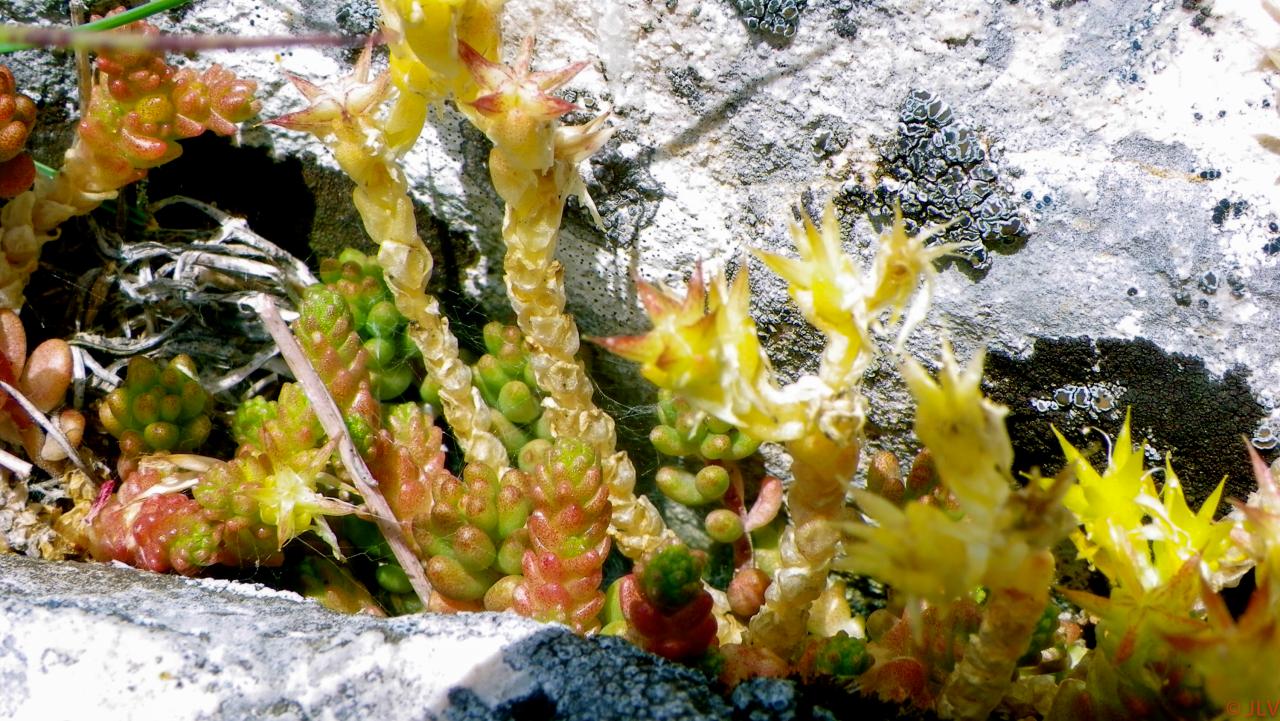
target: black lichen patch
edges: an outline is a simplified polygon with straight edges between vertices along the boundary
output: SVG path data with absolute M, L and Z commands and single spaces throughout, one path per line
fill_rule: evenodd
M 489 706 L 472 690 L 458 687 L 449 692 L 451 706 L 443 716 L 450 721 L 521 721 L 525 719 L 579 719 L 597 721 L 645 719 L 652 721 L 832 721 L 849 718 L 896 718 L 929 721 L 937 717 L 868 698 L 838 683 L 801 683 L 788 679 L 759 678 L 747 680 L 722 697 L 702 672 L 655 657 L 616 637 L 579 638 L 562 629 L 548 629 L 508 648 L 503 657 L 509 666 L 528 675 L 533 687 L 521 696 Z
M 854 8 L 854 0 L 838 0 L 833 6 L 833 30 L 837 36 L 849 40 L 856 38 L 859 26 L 857 18 L 853 12 Z
M 733 0 L 735 5 L 744 23 L 749 30 L 780 39 L 789 39 L 796 33 L 801 16 L 807 5 L 807 0 Z
M 650 719 L 654 721 L 719 721 L 731 718 L 729 705 L 709 687 L 706 677 L 693 669 L 669 662 L 640 650 L 624 639 L 616 637 L 577 638 L 563 629 L 548 629 L 507 648 L 503 658 L 509 666 L 529 674 L 535 689 L 522 698 L 505 702 L 485 715 L 477 715 L 484 706 L 473 698 L 456 697 L 467 705 L 465 713 L 449 714 L 451 719 L 507 719 L 532 718 L 530 712 L 538 710 L 536 718 L 591 721 Z
M 446 711 L 444 717 L 447 721 L 536 721 L 557 718 L 555 702 L 541 689 L 536 689 L 528 694 L 499 705 L 496 709 L 488 707 L 476 692 L 466 688 L 453 688 L 448 695 L 450 706 Z
M 1234 367 L 1219 378 L 1209 373 L 1200 359 L 1165 352 L 1148 340 L 1093 339 L 1083 338 L 1037 339 L 1030 355 L 1025 360 L 993 352 L 986 365 L 987 390 L 991 397 L 1009 408 L 1007 426 L 1015 448 L 1015 469 L 1022 472 L 1037 467 L 1050 474 L 1062 467 L 1062 452 L 1050 429 L 1051 423 L 1079 448 L 1102 443 L 1099 435 L 1082 433 L 1085 427 L 1093 427 L 1115 437 L 1126 409 L 1131 409 L 1134 439 L 1148 442 L 1148 465 L 1163 468 L 1163 453 L 1173 453 L 1173 466 L 1196 507 L 1225 475 L 1227 480 L 1226 496 L 1245 499 L 1255 486 L 1242 438 L 1254 433 L 1265 413 L 1250 390 L 1245 371 Z M 1049 405 L 1036 402 L 1067 386 L 1078 388 L 1108 387 L 1114 394 L 1106 413 L 1075 403 Z M 1095 466 L 1105 462 L 1095 457 Z
M 1211 219 L 1214 224 L 1219 226 L 1223 225 L 1228 218 L 1240 218 L 1248 207 L 1248 202 L 1244 200 L 1240 199 L 1233 201 L 1228 198 L 1222 198 L 1217 203 L 1212 210 Z
M 1182 9 L 1189 11 L 1194 13 L 1191 20 L 1191 25 L 1201 32 L 1207 35 L 1213 35 L 1213 31 L 1209 24 L 1210 19 L 1214 17 L 1212 12 L 1213 6 L 1212 0 L 1182 0 L 1181 5 Z
M 792 680 L 761 677 L 747 680 L 735 687 L 730 696 L 734 721 L 836 721 L 840 719 L 909 719 L 920 721 L 936 719 L 936 715 L 882 702 L 871 696 L 864 696 L 836 683 L 797 683 Z
M 891 224 L 895 205 L 900 204 L 909 233 L 931 225 L 952 222 L 948 230 L 935 237 L 934 242 L 960 242 L 963 254 L 975 269 L 984 270 L 990 266 L 989 249 L 1014 249 L 1029 235 L 1019 199 L 1000 186 L 997 170 L 997 153 L 971 128 L 957 120 L 951 106 L 931 92 L 912 90 L 901 108 L 898 137 L 883 155 L 880 168 L 884 181 L 870 189 L 854 184 L 846 185 L 836 203 L 866 215 L 879 229 Z

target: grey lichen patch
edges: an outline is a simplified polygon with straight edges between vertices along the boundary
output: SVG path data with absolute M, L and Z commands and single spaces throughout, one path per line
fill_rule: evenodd
M 982 271 L 990 267 L 989 249 L 1012 249 L 1028 237 L 1027 222 L 1018 200 L 999 180 L 997 151 L 977 131 L 956 119 L 954 109 L 938 95 L 917 89 L 911 92 L 901 107 L 897 138 L 884 152 L 881 164 L 881 182 L 869 189 L 855 182 L 846 183 L 837 202 L 843 207 L 866 214 L 875 226 L 884 227 L 891 223 L 895 207 L 900 207 L 910 233 L 929 226 L 950 223 L 950 227 L 933 241 L 960 243 L 962 253 L 974 268 Z
M 705 80 L 699 72 L 692 65 L 669 69 L 666 74 L 673 94 L 687 102 L 692 106 L 697 107 L 703 102 L 703 85 Z
M 604 224 L 606 237 L 616 244 L 630 245 L 640 231 L 654 222 L 658 207 L 665 194 L 663 186 L 649 171 L 656 149 L 636 142 L 636 135 L 624 129 L 616 134 L 605 146 L 590 159 L 590 173 L 587 179 L 587 187 Z
M 851 128 L 848 122 L 838 116 L 826 114 L 821 114 L 811 120 L 807 125 L 811 133 L 810 149 L 815 159 L 824 160 L 840 152 L 850 142 Z
M 374 0 L 345 0 L 338 6 L 335 17 L 338 27 L 345 33 L 353 35 L 367 35 L 377 31 L 380 23 L 380 12 Z
M 1196 505 L 1205 499 L 1222 478 L 1227 477 L 1226 497 L 1245 499 L 1255 486 L 1242 438 L 1255 434 L 1265 410 L 1255 398 L 1243 369 L 1233 368 L 1219 378 L 1208 372 L 1201 360 L 1175 353 L 1167 353 L 1150 341 L 1081 338 L 1037 338 L 1032 351 L 1025 359 L 993 352 L 986 364 L 987 390 L 993 398 L 1010 408 L 1006 423 L 1015 448 L 1015 467 L 1022 472 L 1038 467 L 1049 473 L 1061 467 L 1063 454 L 1049 427 L 1057 427 L 1076 447 L 1106 447 L 1100 434 L 1084 432 L 1089 427 L 1115 437 L 1126 411 L 1131 412 L 1134 440 L 1148 443 L 1148 465 L 1162 470 L 1164 454 L 1172 453 L 1172 465 Z

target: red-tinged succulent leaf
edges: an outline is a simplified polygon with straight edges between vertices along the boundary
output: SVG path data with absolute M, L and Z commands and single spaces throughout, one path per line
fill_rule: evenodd
M 8 95 L 16 92 L 16 80 L 8 66 L 0 65 L 0 95 Z
M 12 198 L 30 189 L 35 181 L 36 171 L 34 161 L 29 153 L 22 153 L 7 160 L 0 161 L 0 198 Z
M 0 379 L 14 385 L 23 371 L 27 355 L 27 340 L 24 326 L 17 313 L 10 309 L 0 309 L 0 360 L 8 361 L 6 365 L 0 367 Z
M 9 160 L 17 157 L 27 145 L 27 137 L 31 132 L 31 128 L 15 120 L 11 120 L 0 127 L 0 160 Z
M 720 648 L 724 662 L 718 679 L 727 686 L 733 687 L 745 680 L 758 677 L 783 678 L 791 674 L 791 666 L 775 653 L 761 646 L 753 646 L 738 644 L 728 644 Z
M 900 703 L 911 701 L 919 708 L 933 708 L 934 696 L 930 689 L 928 669 L 918 660 L 910 657 L 899 657 L 883 662 L 878 662 L 868 671 L 859 677 L 859 686 L 864 693 L 873 694 L 882 700 Z
M 497 115 L 505 112 L 511 105 L 506 96 L 495 93 L 478 97 L 470 104 L 485 115 Z
M 43 413 L 49 413 L 62 404 L 73 377 L 73 361 L 70 346 L 62 339 L 50 339 L 37 346 L 26 363 L 18 384 L 21 391 Z
M 755 501 L 743 521 L 744 530 L 748 532 L 764 527 L 773 521 L 781 509 L 784 495 L 782 480 L 772 476 L 766 476 L 762 479 L 760 490 Z
M 0 65 L 0 162 L 12 160 L 19 156 L 22 152 L 35 120 L 36 110 L 34 102 L 27 96 L 17 92 L 16 82 L 10 70 L 5 65 Z M 21 168 L 10 168 L 7 173 L 0 168 L 0 181 L 4 181 L 5 187 L 12 187 L 18 184 L 18 178 L 9 179 L 5 176 Z M 0 191 L 0 197 L 12 197 L 18 193 L 5 194 Z M 31 186 L 29 181 L 25 187 Z
M 497 88 L 512 77 L 509 69 L 499 63 L 490 61 L 464 41 L 459 41 L 458 46 L 459 57 L 475 80 L 482 88 Z
M 547 93 L 564 86 L 583 70 L 590 65 L 590 61 L 579 61 L 557 70 L 535 73 L 531 76 L 540 89 Z
M 619 593 L 623 614 L 627 621 L 633 640 L 644 649 L 672 660 L 690 659 L 703 655 L 715 643 L 717 627 L 712 611 L 713 603 L 709 593 L 700 588 L 686 604 L 673 609 L 663 610 L 647 596 L 635 574 L 623 578 L 619 588 Z

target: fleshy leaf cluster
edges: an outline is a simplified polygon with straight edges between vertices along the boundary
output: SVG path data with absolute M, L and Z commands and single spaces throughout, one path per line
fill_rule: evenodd
M 650 552 L 632 573 L 619 579 L 617 592 L 621 613 L 626 622 L 627 634 L 641 648 L 672 660 L 687 660 L 702 656 L 715 644 L 717 625 L 712 612 L 713 600 L 702 584 L 702 574 L 706 564 L 705 555 L 691 550 L 682 544 L 670 544 Z
M 199 380 L 197 368 L 191 357 L 184 354 L 173 357 L 163 366 L 144 356 L 136 356 L 129 361 L 125 383 L 109 393 L 99 408 L 99 418 L 106 430 L 119 441 L 122 454 L 128 457 L 137 457 L 149 452 L 162 451 L 192 452 L 198 449 L 208 437 L 213 425 L 208 414 L 210 400 Z
M 596 453 L 582 441 L 558 438 L 535 469 L 530 486 L 533 509 L 528 521 L 530 544 L 522 559 L 524 580 L 514 591 L 514 607 L 519 613 L 544 621 L 565 623 L 581 634 L 600 628 L 598 616 L 604 605 L 604 594 L 600 591 L 603 564 L 610 548 L 609 526 L 610 508 L 608 489 L 603 485 Z
M 36 119 L 36 106 L 30 97 L 18 92 L 16 80 L 7 66 L 0 64 L 0 198 L 10 198 L 30 188 L 35 178 L 35 166 L 32 157 L 25 150 L 25 145 Z
M 323 259 L 320 268 L 320 280 L 341 295 L 353 317 L 355 327 L 369 356 L 369 369 L 373 393 L 380 402 L 401 397 L 416 381 L 424 377 L 418 349 L 406 332 L 407 320 L 396 308 L 392 294 L 385 281 L 381 267 L 372 259 L 353 249 L 346 249 L 335 259 Z M 438 403 L 438 399 L 424 396 L 423 401 Z
M 194 137 L 208 130 L 223 136 L 236 133 L 236 124 L 255 116 L 260 103 L 254 98 L 256 84 L 215 65 L 201 72 L 188 68 L 180 69 L 166 62 L 162 53 L 144 49 L 134 50 L 113 49 L 100 53 L 95 61 L 100 76 L 89 103 L 88 110 L 79 127 L 80 136 L 91 150 L 94 165 L 102 176 L 102 189 L 113 189 L 143 177 L 147 169 L 160 165 L 181 155 L 178 140 Z M 149 37 L 160 33 L 155 26 L 141 21 L 115 32 L 135 32 Z
M 455 606 L 503 610 L 511 605 L 509 582 L 490 593 L 500 578 L 521 575 L 524 554 L 528 546 L 528 533 L 525 528 L 532 504 L 528 494 L 529 477 L 519 469 L 509 469 L 500 477 L 495 470 L 473 462 L 464 468 L 461 479 L 445 474 L 436 475 L 433 487 L 433 501 L 428 532 L 422 542 L 430 557 L 426 569 L 435 590 Z

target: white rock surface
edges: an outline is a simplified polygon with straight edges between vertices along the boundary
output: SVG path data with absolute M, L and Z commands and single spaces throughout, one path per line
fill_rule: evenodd
M 0 554 L 0 719 L 19 721 L 98 718 L 125 721 L 271 718 L 283 720 L 322 719 L 436 719 L 473 720 L 511 718 L 519 709 L 567 719 L 728 719 L 728 706 L 710 692 L 696 672 L 649 657 L 620 639 L 582 640 L 566 630 L 507 614 L 422 615 L 387 619 L 336 614 L 291 594 L 226 581 L 192 580 L 97 564 L 49 563 Z
M 292 594 L 224 582 L 185 580 L 126 569 L 77 564 L 42 564 L 6 555 L 0 561 L 0 718 L 21 719 L 61 718 L 164 719 L 240 718 L 266 713 L 281 718 L 351 718 L 357 709 L 365 718 L 410 718 L 410 708 L 437 714 L 448 706 L 448 692 L 460 684 L 484 689 L 490 702 L 528 691 L 530 680 L 502 663 L 505 648 L 546 628 L 519 617 L 491 615 L 471 618 L 426 616 L 389 621 L 332 614 Z
M 749 31 L 730 0 L 509 0 L 505 24 L 512 47 L 525 33 L 537 33 L 539 68 L 593 56 L 597 62 L 573 83 L 578 102 L 593 111 L 614 107 L 618 137 L 586 171 L 610 229 L 601 234 L 580 210 L 570 210 L 560 246 L 574 310 L 584 331 L 600 335 L 644 329 L 631 279 L 681 280 L 695 261 L 736 262 L 746 248 L 790 251 L 786 225 L 807 193 L 809 207 L 881 182 L 882 158 L 897 136 L 900 108 L 913 89 L 933 92 L 998 156 L 999 181 L 1010 199 L 1033 198 L 1021 206 L 1030 230 L 1024 244 L 996 251 L 985 274 L 952 264 L 943 271 L 933 311 L 912 348 L 927 357 L 945 334 L 967 355 L 985 346 L 1022 361 L 1037 339 L 1095 339 L 1052 346 L 1052 354 L 1076 359 L 1027 359 L 1030 369 L 1064 363 L 1047 376 L 1021 370 L 1023 383 L 1006 398 L 1019 422 L 1095 423 L 1113 431 L 1123 406 L 1144 402 L 1127 388 L 1158 389 L 1158 373 L 1201 373 L 1194 360 L 1159 356 L 1172 351 L 1203 361 L 1205 381 L 1239 367 L 1233 391 L 1163 396 L 1134 421 L 1151 436 L 1193 437 L 1220 430 L 1225 440 L 1199 454 L 1243 459 L 1236 433 L 1209 410 L 1233 422 L 1269 421 L 1280 434 L 1280 351 L 1280 254 L 1263 250 L 1280 235 L 1276 188 L 1280 158 L 1255 141 L 1256 134 L 1280 136 L 1275 97 L 1280 74 L 1264 66 L 1262 48 L 1280 46 L 1280 29 L 1254 0 L 1218 1 L 1204 22 L 1178 0 L 951 0 L 810 0 L 789 40 Z M 500 657 L 503 644 L 530 638 L 537 626 L 512 618 L 340 619 L 289 598 L 228 596 L 212 585 L 93 567 L 51 566 L 36 576 L 22 559 L 0 557 L 0 718 L 166 717 L 408 718 L 443 706 L 454 683 L 483 686 L 489 705 L 526 691 L 530 682 Z M 488 184 L 485 141 L 447 108 L 435 118 L 406 162 L 417 201 L 483 253 L 465 277 L 468 293 L 488 310 L 502 308 L 500 205 Z M 369 6 L 364 0 L 199 0 L 170 29 L 238 34 L 332 31 Z M 285 72 L 320 81 L 346 72 L 350 52 L 212 53 L 211 57 L 262 83 L 265 118 L 300 107 Z M 815 363 L 817 338 L 803 327 L 778 281 L 752 265 L 757 317 L 781 372 L 792 375 Z M 874 443 L 899 448 L 909 436 L 909 404 L 887 368 L 872 377 Z M 19 63 L 25 89 L 65 113 L 69 95 L 51 68 L 69 62 L 37 54 Z M 323 148 L 294 134 L 266 127 L 245 132 L 244 142 L 333 167 Z M 850 247 L 866 257 L 874 234 L 868 220 L 846 207 Z M 0 10 L 0 19 L 38 17 L 51 3 L 19 0 Z M 396 688 L 396 704 L 361 693 L 372 677 Z M 1160 362 L 1113 364 L 1117 347 Z M 1191 485 L 1217 482 L 1216 468 L 1184 478 Z M 1093 401 L 1071 402 L 1080 386 L 1095 394 Z M 1242 475 L 1233 477 L 1232 494 L 1248 492 Z M 1117 410 L 1097 412 L 1101 390 Z
M 912 90 L 927 90 L 950 105 L 958 122 L 975 130 L 988 154 L 999 154 L 999 181 L 1007 198 L 1018 201 L 1031 232 L 1016 250 L 997 249 L 985 275 L 946 268 L 929 322 L 919 331 L 916 351 L 928 356 L 944 333 L 967 355 L 982 347 L 1025 356 L 1036 337 L 1147 338 L 1160 349 L 1202 359 L 1210 375 L 1244 367 L 1255 399 L 1229 434 L 1256 432 L 1265 414 L 1280 433 L 1280 359 L 1270 332 L 1280 324 L 1280 253 L 1264 253 L 1280 214 L 1274 193 L 1280 160 L 1254 140 L 1257 134 L 1280 135 L 1274 98 L 1277 75 L 1264 65 L 1262 47 L 1280 45 L 1280 29 L 1254 0 L 1219 2 L 1200 16 L 1176 0 L 1093 3 L 1064 0 L 903 0 L 809 0 L 790 40 L 750 31 L 731 0 L 595 0 L 511 0 L 504 16 L 509 43 L 535 32 L 540 68 L 592 56 L 597 62 L 572 83 L 578 102 L 594 112 L 613 106 L 618 138 L 586 169 L 610 230 L 602 235 L 580 210 L 570 210 L 560 244 L 572 307 L 586 333 L 607 334 L 644 329 L 631 278 L 682 279 L 695 261 L 736 262 L 746 248 L 791 249 L 786 226 L 804 195 L 816 209 L 827 198 L 880 183 L 884 151 L 895 142 L 901 105 Z M 447 109 L 430 124 L 405 163 L 420 203 L 482 252 L 478 263 L 466 271 L 465 289 L 488 310 L 502 309 L 500 205 L 487 183 L 486 142 Z M 185 12 L 174 30 L 244 34 L 334 30 L 370 7 L 366 0 L 204 0 Z M 261 82 L 267 118 L 297 108 L 301 99 L 283 80 L 286 71 L 320 81 L 344 71 L 350 53 L 301 49 L 277 53 L 214 53 L 210 56 Z M 781 371 L 791 375 L 814 363 L 817 340 L 801 324 L 777 279 L 756 271 L 757 316 Z M 281 157 L 315 155 L 320 164 L 332 163 L 316 144 L 273 127 L 246 132 L 246 142 L 265 144 Z M 900 387 L 890 377 L 872 389 L 879 426 L 901 437 L 908 418 Z M 865 255 L 875 233 L 865 218 L 847 209 L 850 244 Z M 1033 399 L 1052 397 L 1059 385 L 1006 401 L 1028 413 Z M 1079 384 L 1126 386 L 1123 379 L 1082 377 Z M 1086 412 L 1077 418 L 1046 416 L 1061 424 L 1100 421 Z M 1223 199 L 1229 210 L 1214 222 L 1215 206 Z M 1157 422 L 1147 428 L 1167 450 Z M 1121 394 L 1117 408 L 1139 401 Z

